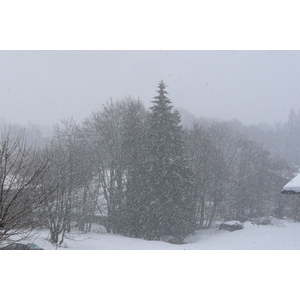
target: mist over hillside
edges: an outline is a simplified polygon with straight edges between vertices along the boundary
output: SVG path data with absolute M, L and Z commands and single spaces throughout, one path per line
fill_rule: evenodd
M 237 119 L 234 119 L 230 121 L 225 121 L 220 118 L 209 118 L 195 114 L 180 106 L 178 107 L 175 106 L 174 109 L 179 110 L 183 127 L 191 128 L 195 122 L 214 123 L 226 124 L 232 128 L 233 130 L 245 135 L 259 143 L 273 155 L 286 160 L 292 168 L 293 167 L 300 165 L 300 145 L 297 141 L 297 137 L 299 133 L 300 120 L 300 111 L 297 113 L 291 108 L 288 118 L 284 121 L 271 123 L 265 123 L 246 125 L 241 121 Z M 9 127 L 12 132 L 16 133 L 21 130 L 25 129 L 28 140 L 29 143 L 36 142 L 37 146 L 45 146 L 46 143 L 51 140 L 53 133 L 54 126 L 61 124 L 61 122 L 50 125 L 45 125 L 30 123 L 26 125 L 16 123 L 12 123 L 2 119 L 0 122 L 0 128 L 7 128 Z

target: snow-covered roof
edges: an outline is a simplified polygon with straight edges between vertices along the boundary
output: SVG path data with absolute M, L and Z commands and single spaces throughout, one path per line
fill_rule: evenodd
M 284 186 L 282 192 L 284 194 L 300 194 L 300 172 L 299 174 Z

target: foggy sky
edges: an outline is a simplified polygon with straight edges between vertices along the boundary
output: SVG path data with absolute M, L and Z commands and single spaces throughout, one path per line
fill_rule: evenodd
M 141 99 L 148 107 L 156 94 L 157 85 L 161 79 L 166 83 L 169 96 L 175 106 L 183 108 L 198 116 L 219 118 L 225 120 L 237 119 L 246 124 L 285 122 L 291 109 L 300 110 L 300 51 L 175 51 L 171 51 L 0 51 L 0 97 L 1 101 L 0 118 L 8 122 L 25 124 L 29 122 L 44 125 L 51 125 L 63 119 L 73 117 L 79 122 L 98 109 L 110 99 L 122 99 L 126 96 Z

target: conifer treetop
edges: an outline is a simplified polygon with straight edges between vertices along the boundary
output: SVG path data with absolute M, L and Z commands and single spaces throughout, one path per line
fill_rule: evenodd
M 165 90 L 166 86 L 162 79 L 158 85 L 158 89 L 157 91 L 158 95 L 153 98 L 156 99 L 152 101 L 152 103 L 157 104 L 170 104 L 171 102 L 170 100 L 166 95 L 169 93 Z

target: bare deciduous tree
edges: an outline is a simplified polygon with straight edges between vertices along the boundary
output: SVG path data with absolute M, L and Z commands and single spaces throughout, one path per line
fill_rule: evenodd
M 193 196 L 196 202 L 196 212 L 197 228 L 202 229 L 209 228 L 214 220 L 221 202 L 224 201 L 225 195 L 225 187 L 227 182 L 228 170 L 222 152 L 217 147 L 214 140 L 213 141 L 211 130 L 207 130 L 204 124 L 194 123 L 193 127 L 188 132 L 187 136 L 191 167 L 194 173 L 193 186 Z
M 20 131 L 20 133 L 16 135 L 11 134 L 9 128 L 1 133 L 0 142 L 0 243 L 20 240 L 28 237 L 33 228 L 38 225 L 41 218 L 40 214 L 42 213 L 41 206 L 50 196 L 54 190 L 53 186 L 49 185 L 47 189 L 41 184 L 42 180 L 45 176 L 50 162 L 50 155 L 47 150 L 37 151 L 33 145 L 27 147 L 24 131 Z
M 134 100 L 130 98 L 126 98 L 125 100 L 108 103 L 102 110 L 95 113 L 85 122 L 85 130 L 89 132 L 90 138 L 90 158 L 93 158 L 94 166 L 94 174 L 101 186 L 106 204 L 108 221 L 105 228 L 110 232 L 118 233 L 127 231 L 126 209 L 128 203 L 127 199 L 128 193 L 128 180 L 132 180 L 132 173 L 130 169 L 133 167 L 133 162 L 138 160 L 140 154 L 136 153 L 136 150 L 141 147 L 142 140 L 138 140 L 141 131 L 134 128 L 139 125 L 143 127 L 143 122 L 146 116 L 146 112 L 143 104 L 138 100 Z M 135 133 L 134 137 L 131 135 Z

